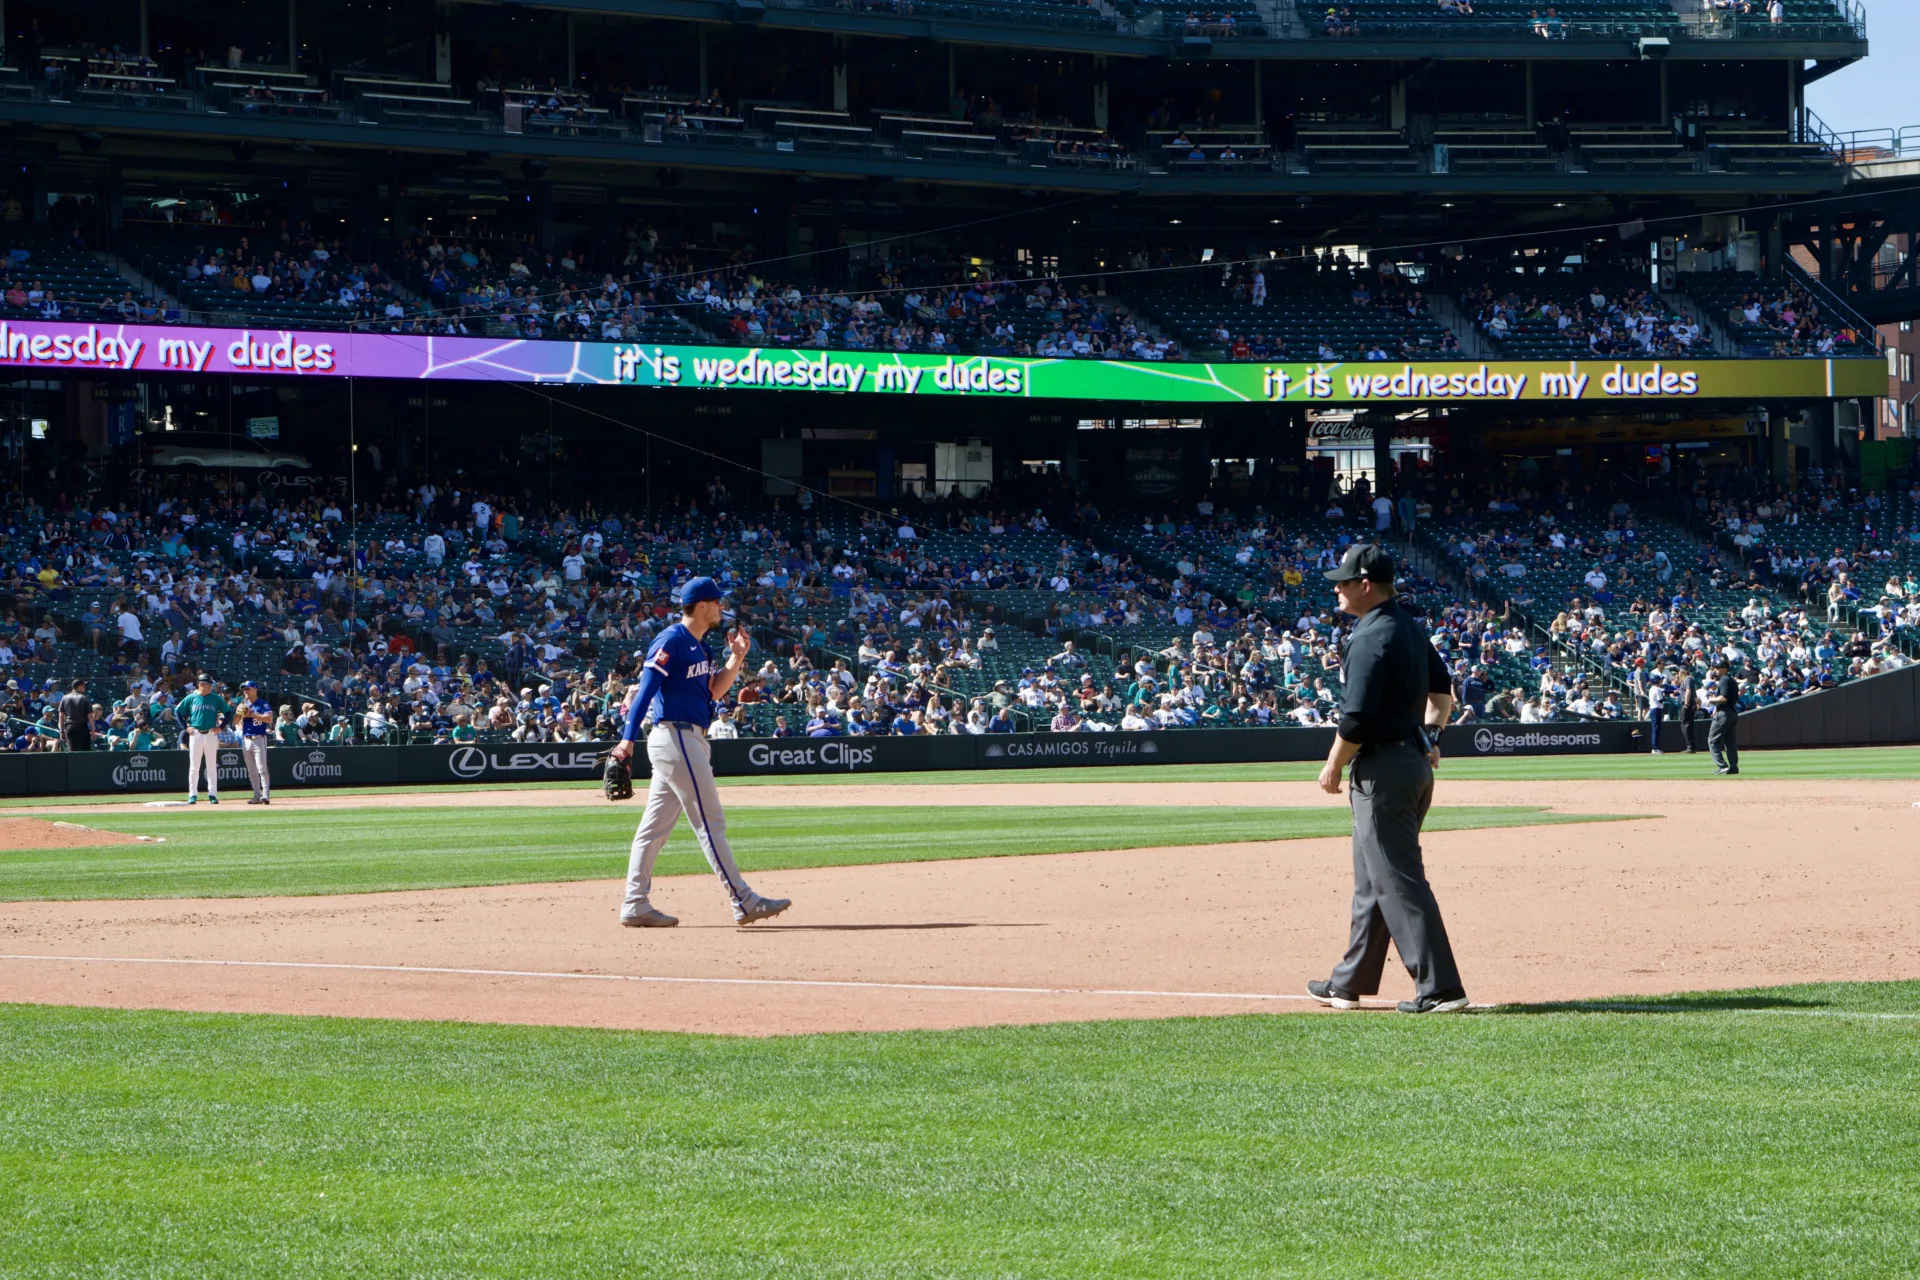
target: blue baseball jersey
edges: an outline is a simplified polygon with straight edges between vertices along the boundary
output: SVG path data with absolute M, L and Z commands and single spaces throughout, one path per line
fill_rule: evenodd
M 247 737 L 266 737 L 272 728 L 271 720 L 264 721 L 249 719 L 244 722 L 243 735 Z M 271 717 L 273 713 L 272 705 L 265 699 L 256 699 L 250 702 L 242 700 L 241 707 L 244 711 L 257 715 Z
M 627 720 L 627 737 L 635 737 L 641 723 L 647 719 L 691 724 L 705 728 L 711 721 L 713 703 L 710 692 L 710 678 L 722 670 L 724 664 L 715 662 L 704 643 L 678 621 L 662 631 L 649 648 L 641 673 L 640 686 Z

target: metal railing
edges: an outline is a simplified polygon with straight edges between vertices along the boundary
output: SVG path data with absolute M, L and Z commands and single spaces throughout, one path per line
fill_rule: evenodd
M 1823 319 L 1830 323 L 1837 320 L 1854 329 L 1859 342 L 1870 343 L 1874 354 L 1881 354 L 1884 349 L 1884 341 L 1877 327 L 1863 318 L 1847 301 L 1790 255 L 1785 255 L 1783 265 L 1786 276 L 1807 290 L 1824 311 Z
M 1828 133 L 1823 140 L 1836 149 L 1850 165 L 1920 157 L 1920 125 Z

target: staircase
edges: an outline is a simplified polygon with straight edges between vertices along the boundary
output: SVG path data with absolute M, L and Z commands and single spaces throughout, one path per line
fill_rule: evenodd
M 176 307 L 184 323 L 205 323 L 205 318 L 187 309 L 174 297 L 130 263 L 114 254 L 103 250 L 98 250 L 93 253 L 102 263 L 112 269 L 135 290 L 138 295 L 159 304 L 163 308 Z
M 1484 337 L 1460 309 L 1453 298 L 1440 291 L 1429 290 L 1426 296 L 1428 310 L 1433 317 L 1452 331 L 1458 340 L 1463 356 L 1482 360 L 1499 358 L 1497 352 L 1492 351 Z

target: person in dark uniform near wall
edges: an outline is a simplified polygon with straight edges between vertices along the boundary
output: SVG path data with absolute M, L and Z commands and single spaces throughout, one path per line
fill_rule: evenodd
M 1682 687 L 1680 699 L 1680 720 L 1685 742 L 1685 749 L 1688 754 L 1696 753 L 1694 726 L 1700 707 L 1698 688 L 1690 672 L 1683 672 L 1681 677 Z
M 91 750 L 92 740 L 91 716 L 93 705 L 84 679 L 77 679 L 72 682 L 69 693 L 60 700 L 57 711 L 60 739 L 64 750 L 82 752 Z
M 1350 764 L 1355 884 L 1350 947 L 1329 979 L 1309 982 L 1308 994 L 1333 1008 L 1352 1009 L 1379 990 L 1389 939 L 1416 983 L 1416 997 L 1397 1006 L 1404 1013 L 1443 1013 L 1466 1008 L 1467 1000 L 1435 897 L 1425 877 L 1419 835 L 1432 799 L 1439 735 L 1454 708 L 1449 674 L 1424 629 L 1396 599 L 1394 561 L 1378 545 L 1360 544 L 1350 548 L 1339 567 L 1324 574 L 1334 583 L 1341 610 L 1356 618 L 1343 654 L 1344 701 L 1333 746 L 1319 780 L 1326 793 L 1340 794 L 1343 774 Z
M 1739 711 L 1739 688 L 1725 661 L 1716 659 L 1709 667 L 1709 678 L 1704 701 L 1711 713 L 1708 738 L 1708 746 L 1719 775 L 1735 775 L 1739 773 L 1737 735 Z

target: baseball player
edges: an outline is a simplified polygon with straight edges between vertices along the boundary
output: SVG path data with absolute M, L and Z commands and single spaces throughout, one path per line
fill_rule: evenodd
M 248 804 L 270 805 L 270 780 L 267 751 L 274 719 L 273 705 L 262 697 L 256 681 L 248 680 L 241 685 L 241 699 L 235 713 L 242 732 L 241 749 L 254 793 Z
M 790 900 L 761 897 L 748 887 L 735 865 L 725 831 L 725 817 L 711 769 L 707 732 L 714 702 L 724 697 L 742 671 L 752 641 L 743 627 L 728 635 L 728 662 L 717 668 L 701 638 L 721 623 L 723 591 L 711 577 L 695 577 L 683 586 L 680 597 L 682 619 L 664 629 L 649 648 L 638 685 L 627 711 L 622 739 L 609 753 L 615 760 L 629 760 L 644 723 L 653 725 L 646 738 L 651 772 L 648 803 L 631 846 L 629 877 L 620 919 L 625 927 L 672 927 L 679 920 L 653 907 L 649 900 L 653 863 L 684 811 L 712 868 L 723 881 L 738 925 L 777 916 L 791 905 Z
M 198 777 L 204 766 L 210 803 L 218 805 L 218 764 L 219 730 L 233 709 L 226 701 L 213 692 L 212 678 L 204 672 L 196 676 L 196 691 L 181 699 L 175 708 L 176 714 L 186 729 L 189 755 L 187 804 L 196 804 L 198 797 Z

